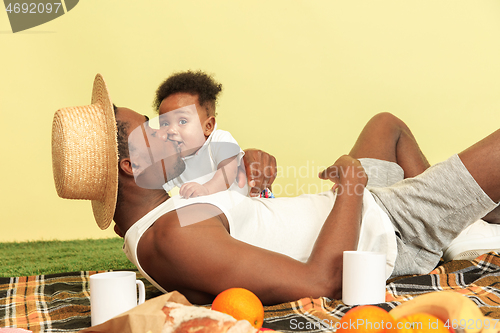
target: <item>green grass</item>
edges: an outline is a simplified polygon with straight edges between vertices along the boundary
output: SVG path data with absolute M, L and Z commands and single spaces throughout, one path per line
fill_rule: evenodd
M 120 238 L 110 238 L 108 239 L 97 239 L 66 241 L 38 241 L 14 243 L 0 243 L 0 277 L 11 277 L 58 273 L 78 271 L 99 270 L 135 269 L 135 266 L 129 262 L 122 250 L 123 240 Z

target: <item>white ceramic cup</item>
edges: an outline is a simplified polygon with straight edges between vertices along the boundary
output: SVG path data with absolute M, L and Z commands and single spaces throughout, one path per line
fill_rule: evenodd
M 376 304 L 385 302 L 386 286 L 386 253 L 362 251 L 343 251 L 343 267 L 342 290 L 342 301 L 347 305 L 353 305 Z
M 91 322 L 92 326 L 98 325 L 120 314 L 129 310 L 145 301 L 145 289 L 144 284 L 141 280 L 136 280 L 136 273 L 131 271 L 115 271 L 113 272 L 108 272 L 91 275 L 89 279 L 90 283 Z M 136 285 L 139 290 L 139 300 L 137 300 L 137 294 Z

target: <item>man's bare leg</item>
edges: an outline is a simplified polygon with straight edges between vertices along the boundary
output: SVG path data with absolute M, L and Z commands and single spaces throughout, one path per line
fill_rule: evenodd
M 500 202 L 500 130 L 497 131 L 477 143 L 459 154 L 459 156 L 465 166 L 476 181 L 489 197 L 495 202 Z M 497 207 L 482 219 L 488 222 L 500 224 L 500 207 Z
M 429 163 L 420 149 L 412 133 L 406 124 L 401 120 L 395 116 L 389 113 L 381 113 L 374 116 L 365 126 L 349 154 L 352 158 L 372 158 L 394 162 L 400 165 L 404 171 L 404 178 L 413 177 L 421 173 L 429 167 Z
M 394 162 L 400 165 L 404 171 L 404 178 L 414 177 L 427 169 L 430 165 L 418 145 L 411 131 L 403 121 L 389 113 L 381 113 L 374 116 L 363 129 L 349 155 L 355 158 L 374 158 Z M 484 190 L 489 195 L 489 191 L 494 192 L 500 192 L 500 187 L 491 182 L 491 177 L 500 177 L 500 164 L 491 165 L 483 163 L 492 159 L 500 160 L 500 130 L 482 140 L 458 155 L 481 187 L 492 187 L 492 190 Z M 500 206 L 481 218 L 487 222 L 500 224 Z M 490 197 L 496 202 L 500 200 Z

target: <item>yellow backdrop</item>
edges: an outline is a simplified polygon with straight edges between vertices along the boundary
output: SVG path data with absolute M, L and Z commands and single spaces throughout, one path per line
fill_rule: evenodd
M 392 112 L 407 122 L 432 164 L 462 149 L 500 127 L 500 1 L 426 0 L 414 1 L 260 0 L 248 2 L 228 0 L 212 1 L 186 0 L 180 1 L 84 0 L 68 13 L 52 21 L 29 30 L 13 34 L 5 11 L 0 12 L 0 86 L 1 144 L 0 241 L 94 238 L 113 236 L 112 228 L 102 232 L 94 222 L 89 202 L 64 200 L 58 197 L 53 184 L 51 158 L 51 125 L 54 112 L 61 107 L 89 104 L 94 74 L 103 73 L 115 103 L 151 115 L 153 94 L 158 84 L 174 71 L 201 69 L 213 74 L 225 86 L 218 108 L 219 128 L 230 130 L 243 148 L 258 147 L 276 155 L 280 168 L 280 177 L 274 189 L 281 196 L 320 191 L 326 185 L 315 178 L 318 170 L 349 150 L 364 123 L 374 114 L 385 111 Z

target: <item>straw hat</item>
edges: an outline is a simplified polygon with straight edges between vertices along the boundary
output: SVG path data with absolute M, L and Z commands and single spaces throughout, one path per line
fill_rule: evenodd
M 68 199 L 80 199 L 91 200 L 94 216 L 98 226 L 102 229 L 109 227 L 114 215 L 116 205 L 118 184 L 118 159 L 116 130 L 116 122 L 113 107 L 106 85 L 102 76 L 97 74 L 94 81 L 92 94 L 91 105 L 64 108 L 57 111 L 54 116 L 52 131 L 52 156 L 54 180 L 57 192 L 60 197 Z

